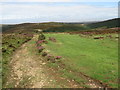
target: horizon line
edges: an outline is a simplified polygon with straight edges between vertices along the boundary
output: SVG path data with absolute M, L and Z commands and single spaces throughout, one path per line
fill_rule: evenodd
M 63 21 L 48 21 L 36 22 L 27 22 L 15 23 L 0 23 L 2 25 L 10 25 L 21 24 L 25 24 L 30 23 L 28 24 L 41 23 L 85 23 L 89 22 L 87 23 L 92 22 L 99 22 L 111 20 L 115 19 L 119 19 L 120 17 L 115 17 L 117 18 L 108 19 L 95 21 L 80 21 L 82 22 L 76 21 L 77 22 L 73 21 L 74 22 L 70 21 L 72 22 L 66 21 L 61 22 Z

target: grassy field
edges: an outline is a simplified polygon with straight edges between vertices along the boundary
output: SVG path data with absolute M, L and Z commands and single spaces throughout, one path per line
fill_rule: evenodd
M 102 36 L 106 38 L 102 39 L 92 39 L 97 36 L 95 36 L 95 35 L 90 37 L 86 36 L 83 37 L 79 35 L 62 34 L 52 34 L 48 33 L 50 34 L 45 34 L 46 38 L 47 37 L 48 43 L 49 44 L 45 45 L 46 49 L 52 54 L 59 56 L 63 56 L 62 57 L 61 61 L 66 65 L 71 67 L 75 72 L 81 72 L 95 79 L 107 84 L 112 87 L 117 87 L 118 73 L 118 40 L 114 37 L 117 37 L 117 34 L 111 34 L 112 38 L 106 37 L 109 35 L 97 35 L 98 36 Z M 51 42 L 53 41 L 48 40 L 49 37 L 54 37 L 56 40 L 56 42 Z

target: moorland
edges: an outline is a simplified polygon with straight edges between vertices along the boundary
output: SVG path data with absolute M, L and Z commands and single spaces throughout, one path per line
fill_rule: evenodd
M 105 21 L 88 23 L 69 23 L 59 22 L 37 23 L 27 23 L 12 25 L 2 25 L 2 49 L 1 47 L 2 53 L 2 74 L 1 72 L 2 78 L 2 82 L 3 88 L 118 88 L 118 41 L 119 37 L 118 34 L 119 30 L 119 26 L 118 22 L 119 18 L 114 19 Z

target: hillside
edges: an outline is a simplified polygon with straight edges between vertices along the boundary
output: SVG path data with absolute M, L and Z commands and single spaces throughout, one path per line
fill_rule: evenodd
M 4 25 L 4 24 L 0 26 L 1 28 L 2 26 L 2 32 L 4 32 L 11 29 L 12 28 L 13 28 L 17 25 Z
M 67 23 L 61 22 L 63 23 L 59 22 L 55 22 L 39 23 L 27 23 L 12 25 L 2 25 L 2 31 L 5 32 L 6 32 L 6 31 L 11 33 L 12 32 L 16 32 L 20 31 L 21 32 L 23 31 L 32 32 L 36 29 L 41 29 L 45 32 L 71 32 L 78 31 L 76 32 L 82 31 L 86 31 L 84 30 L 90 31 L 94 29 L 96 30 L 96 28 L 102 29 L 105 28 L 114 28 L 119 26 L 118 24 L 118 20 L 120 20 L 116 18 L 116 19 L 107 20 L 107 21 L 98 22 L 94 23 L 96 22 L 90 23 Z
M 119 23 L 118 22 L 119 18 L 114 18 L 116 19 L 113 19 L 105 21 L 98 22 L 88 23 L 80 23 L 82 24 L 78 23 L 75 23 L 71 24 L 73 23 L 69 24 L 65 24 L 61 26 L 57 27 L 51 27 L 44 30 L 44 32 L 74 32 L 89 31 L 96 31 L 97 29 L 97 33 L 99 31 L 103 31 L 103 30 L 111 32 L 111 31 L 114 32 L 112 31 L 117 31 L 117 27 L 119 27 Z M 115 29 L 110 29 L 110 28 L 114 28 Z
M 91 28 L 98 28 L 102 27 L 109 28 L 119 27 L 119 22 L 120 18 L 116 18 L 114 19 L 113 19 L 105 21 L 94 23 L 88 24 L 87 26 Z
M 27 23 L 12 25 L 0 25 L 3 26 L 2 41 L 2 48 L 1 46 L 2 53 L 2 66 L 3 64 L 2 73 L 2 82 L 3 88 L 117 88 L 118 86 L 118 49 L 118 42 L 119 38 L 118 33 L 118 28 L 114 26 L 113 28 L 103 28 L 103 26 L 96 28 L 90 28 L 90 24 L 76 23 L 62 23 L 51 22 L 47 23 Z M 42 30 L 47 33 L 41 33 Z
M 56 27 L 52 27 L 44 30 L 44 32 L 69 32 L 78 31 L 90 29 L 90 28 L 85 26 L 85 25 L 80 24 L 76 25 L 77 24 L 73 24 L 67 25 L 69 24 L 65 25 L 67 24 L 60 26 Z
M 48 22 L 50 23 L 27 23 L 12 25 L 3 25 L 2 27 L 2 31 L 6 33 L 19 32 L 17 31 L 23 32 L 21 31 L 26 31 L 30 32 L 35 30 L 36 29 L 46 29 L 51 27 L 55 27 L 63 25 L 62 23 L 58 24 L 60 23 L 54 23 Z

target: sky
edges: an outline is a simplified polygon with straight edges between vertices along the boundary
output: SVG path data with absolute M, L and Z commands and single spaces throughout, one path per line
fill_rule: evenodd
M 33 23 L 50 22 L 80 22 L 97 21 L 101 21 L 116 18 L 118 17 L 118 0 L 81 0 L 0 0 L 0 7 L 1 5 L 0 12 L 0 24 L 11 24 L 28 23 Z

